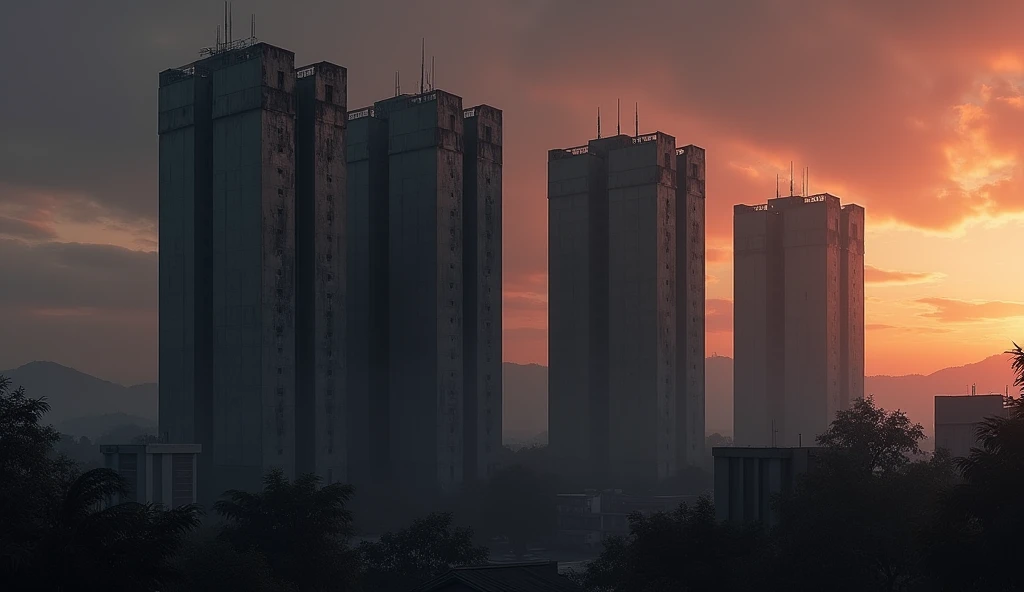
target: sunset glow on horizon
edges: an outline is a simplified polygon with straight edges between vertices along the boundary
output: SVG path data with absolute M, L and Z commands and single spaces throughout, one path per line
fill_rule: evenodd
M 789 191 L 790 166 L 810 168 L 810 193 L 827 192 L 866 208 L 866 370 L 868 375 L 922 373 L 981 360 L 1024 340 L 1024 279 L 1019 249 L 1024 232 L 1024 38 L 1019 33 L 1024 4 L 1007 2 L 998 12 L 950 2 L 922 4 L 846 0 L 818 3 L 670 3 L 593 1 L 593 15 L 583 17 L 575 3 L 540 0 L 477 2 L 458 0 L 445 19 L 427 6 L 390 1 L 319 11 L 317 20 L 265 0 L 244 8 L 258 13 L 262 40 L 296 50 L 298 64 L 318 55 L 349 68 L 348 104 L 353 110 L 393 93 L 395 69 L 413 86 L 422 35 L 437 64 L 437 86 L 463 97 L 465 106 L 487 103 L 504 111 L 504 359 L 516 363 L 547 363 L 547 150 L 580 145 L 595 136 L 598 107 L 605 136 L 615 132 L 617 99 L 621 99 L 622 132 L 632 134 L 636 102 L 641 133 L 659 130 L 707 150 L 707 354 L 732 355 L 732 207 L 762 202 Z M 0 125 L 10 137 L 0 162 L 0 270 L 12 283 L 0 291 L 3 322 L 26 340 L 0 346 L 0 369 L 46 358 L 124 383 L 157 379 L 156 76 L 161 69 L 195 59 L 197 48 L 209 44 L 218 9 L 198 3 L 153 8 L 167 14 L 118 15 L 126 21 L 111 30 L 106 15 L 74 7 L 54 28 L 95 27 L 112 32 L 89 57 L 53 50 L 45 52 L 66 61 L 67 76 L 42 76 L 43 56 L 12 62 L 9 76 L 34 86 L 32 96 L 7 96 Z M 39 22 L 42 8 L 29 3 L 9 8 L 9 23 Z M 24 32 L 0 24 L 2 46 L 28 46 Z M 79 105 L 60 98 L 72 87 Z M 386 16 L 391 9 L 404 13 L 400 23 Z

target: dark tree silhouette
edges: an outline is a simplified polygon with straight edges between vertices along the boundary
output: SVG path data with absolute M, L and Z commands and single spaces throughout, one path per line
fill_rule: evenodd
M 716 521 L 714 505 L 708 497 L 701 497 L 694 505 L 683 504 L 676 511 L 643 516 L 637 512 L 630 516 L 630 534 L 625 537 L 613 537 L 605 542 L 605 547 L 599 558 L 589 564 L 587 570 L 576 578 L 585 589 L 594 592 L 677 592 L 714 590 L 725 592 L 744 589 L 744 566 L 750 562 L 761 541 L 759 529 L 755 527 L 739 528 Z
M 515 465 L 503 469 L 494 474 L 484 487 L 480 519 L 480 524 L 487 535 L 505 537 L 518 557 L 522 557 L 526 552 L 528 544 L 551 536 L 557 524 L 557 498 L 554 479 L 520 465 Z
M 265 557 L 253 549 L 237 549 L 211 532 L 196 532 L 174 558 L 173 566 L 181 575 L 172 585 L 166 587 L 164 592 L 222 592 L 228 590 L 244 590 L 248 592 L 297 592 L 295 586 L 275 579 Z
M 855 400 L 850 409 L 839 411 L 825 432 L 817 438 L 817 442 L 822 446 L 841 453 L 848 460 L 868 472 L 897 470 L 910 462 L 910 455 L 919 455 L 921 451 L 919 444 L 924 437 L 923 427 L 919 424 L 912 423 L 903 411 L 888 412 L 876 406 L 872 396 Z
M 59 439 L 57 432 L 39 423 L 48 406 L 44 401 L 27 398 L 22 388 L 11 392 L 8 379 L 0 377 L 0 525 L 0 582 L 17 590 L 67 590 L 87 587 L 112 591 L 156 590 L 175 576 L 168 562 L 180 545 L 186 533 L 198 524 L 198 511 L 191 505 L 166 512 L 151 505 L 128 503 L 102 507 L 112 496 L 126 492 L 126 484 L 117 473 L 108 469 L 96 469 L 79 474 L 74 463 L 53 454 L 53 446 Z
M 1024 506 L 1020 504 L 1019 493 L 1024 490 L 1024 397 L 1007 400 L 1004 417 L 987 418 L 978 430 L 979 446 L 972 449 L 968 458 L 957 460 L 964 481 L 953 490 L 945 513 L 941 518 L 943 545 L 937 547 L 932 566 L 949 589 L 974 590 L 1009 590 L 1024 589 L 1024 574 L 1017 566 L 1019 557 L 1024 553 L 1024 542 L 1019 534 L 1024 530 Z M 1015 344 L 1010 352 L 1016 387 L 1024 387 L 1024 351 Z
M 453 519 L 451 513 L 433 513 L 425 518 L 415 520 L 409 527 L 398 532 L 383 534 L 377 542 L 363 542 L 359 547 L 359 554 L 365 567 L 362 580 L 363 590 L 407 590 L 420 583 L 443 574 L 453 567 L 484 564 L 488 556 L 488 548 L 474 546 L 472 529 L 452 526 Z
M 351 486 L 343 484 L 322 485 L 320 478 L 312 474 L 302 476 L 291 482 L 277 469 L 264 477 L 264 489 L 256 494 L 232 489 L 225 493 L 226 498 L 215 503 L 214 510 L 227 520 L 221 536 L 240 550 L 252 549 L 265 556 L 275 578 L 295 584 L 302 591 L 343 590 L 352 585 L 357 571 L 349 541 L 353 533 L 352 516 L 346 505 L 354 492 Z

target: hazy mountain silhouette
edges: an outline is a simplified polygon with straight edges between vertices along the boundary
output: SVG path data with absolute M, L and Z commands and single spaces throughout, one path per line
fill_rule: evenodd
M 975 384 L 978 393 L 1002 392 L 1014 381 L 1007 355 L 1001 353 L 972 364 L 940 370 L 927 375 L 885 376 L 870 376 L 865 378 L 865 393 L 874 395 L 877 403 L 887 409 L 902 409 L 914 421 L 922 424 L 929 436 L 933 430 L 934 410 L 934 396 L 938 394 L 966 394 L 970 392 L 970 385 Z M 517 439 L 525 439 L 530 434 L 539 434 L 547 429 L 546 387 L 547 367 L 534 365 L 524 366 L 506 362 L 503 366 L 504 374 L 504 427 L 506 434 L 515 434 Z M 733 399 L 733 359 L 725 356 L 713 356 L 706 360 L 706 432 L 732 435 Z
M 0 372 L 12 380 L 13 386 L 23 386 L 31 398 L 45 397 L 51 408 L 43 420 L 53 425 L 63 432 L 78 436 L 97 437 L 120 425 L 135 424 L 144 428 L 155 426 L 158 410 L 157 384 L 153 383 L 143 384 L 128 387 L 103 380 L 53 362 L 38 361 L 32 362 L 15 369 Z
M 119 426 L 134 424 L 148 431 L 155 427 L 158 407 L 157 384 L 149 383 L 127 387 L 100 379 L 53 362 L 33 362 L 16 369 L 0 372 L 11 378 L 15 386 L 23 385 L 32 397 L 46 397 L 52 408 L 46 419 L 65 433 L 96 438 Z M 940 370 L 929 375 L 871 376 L 866 378 L 865 393 L 874 395 L 879 405 L 888 409 L 903 409 L 914 421 L 922 423 L 929 435 L 933 430 L 934 394 L 967 394 L 974 383 L 978 393 L 1001 392 L 1014 380 L 1006 355 L 995 355 L 976 363 Z M 522 365 L 505 362 L 503 366 L 504 401 L 503 420 L 504 439 L 507 443 L 528 444 L 545 440 L 541 437 L 547 430 L 547 367 L 534 364 Z M 723 356 L 712 356 L 706 361 L 706 432 L 731 435 L 733 410 L 733 359 Z

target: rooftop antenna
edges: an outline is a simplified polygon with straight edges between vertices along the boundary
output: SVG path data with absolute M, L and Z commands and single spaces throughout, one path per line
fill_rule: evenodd
M 635 136 L 639 136 L 638 112 L 638 103 L 635 103 Z
M 229 2 L 229 29 L 228 27 L 229 35 L 229 41 L 233 41 L 233 2 Z
M 228 2 L 229 1 L 225 0 L 224 5 L 224 20 L 223 24 L 224 28 L 224 41 L 226 45 L 229 41 L 230 35 L 228 27 Z
M 435 70 L 435 58 L 436 57 L 432 56 L 431 64 L 430 81 L 430 89 L 434 91 L 436 87 Z
M 779 185 L 779 175 L 777 172 L 776 187 L 776 198 L 780 198 Z
M 401 94 L 400 79 L 400 71 L 396 71 L 396 84 L 395 91 L 396 95 L 394 96 L 398 96 Z
M 793 175 L 793 161 L 791 161 L 791 165 L 790 186 L 790 196 L 791 198 L 794 194 Z
M 255 13 L 251 14 L 251 23 L 250 38 L 255 39 Z
M 421 94 L 425 92 L 425 87 L 424 89 L 425 81 L 425 38 L 421 38 L 421 81 L 420 92 Z
M 601 124 L 600 111 L 600 107 L 598 107 L 597 112 L 597 139 L 601 139 Z
M 809 195 L 810 195 L 809 184 L 809 167 L 807 167 L 806 179 L 807 193 Z
M 620 99 L 617 99 L 617 131 L 616 135 L 621 135 L 621 114 L 620 103 L 621 103 Z
M 217 25 L 216 30 L 216 41 L 215 48 L 219 47 L 221 43 L 220 36 L 220 25 Z

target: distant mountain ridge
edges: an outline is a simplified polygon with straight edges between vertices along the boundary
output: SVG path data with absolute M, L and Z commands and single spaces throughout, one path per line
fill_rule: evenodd
M 155 428 L 158 410 L 158 389 L 156 383 L 145 383 L 128 387 L 103 380 L 53 362 L 32 362 L 16 369 L 0 372 L 11 379 L 15 386 L 24 386 L 31 397 L 46 397 L 52 409 L 45 419 L 66 433 L 94 438 L 119 425 L 134 424 L 147 429 Z M 878 404 L 887 409 L 903 409 L 913 421 L 921 423 L 929 435 L 933 429 L 934 396 L 938 394 L 967 394 L 974 384 L 978 393 L 1004 392 L 1014 381 L 1007 355 L 994 355 L 979 362 L 940 370 L 927 375 L 871 376 L 865 378 L 865 393 L 874 395 Z M 507 362 L 503 366 L 503 433 L 506 443 L 526 444 L 545 440 L 548 427 L 547 390 L 548 368 L 537 364 L 523 365 Z M 731 435 L 733 411 L 733 359 L 725 356 L 712 356 L 706 360 L 706 432 Z
M 0 375 L 10 378 L 14 387 L 23 386 L 30 397 L 35 398 L 45 397 L 51 409 L 43 419 L 65 433 L 94 438 L 119 425 L 134 424 L 144 427 L 155 427 L 158 411 L 158 391 L 156 383 L 146 383 L 128 387 L 100 379 L 71 368 L 53 362 L 35 361 L 12 370 L 0 371 Z

